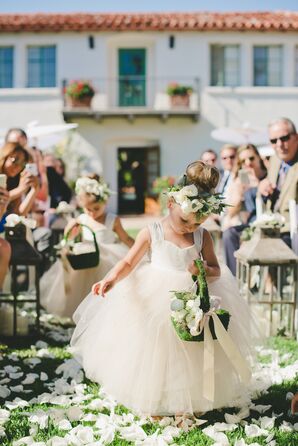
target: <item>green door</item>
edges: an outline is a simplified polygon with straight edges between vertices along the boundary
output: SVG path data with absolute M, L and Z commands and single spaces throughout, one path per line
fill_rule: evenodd
M 135 48 L 133 49 L 119 49 L 118 57 L 119 75 L 119 106 L 129 107 L 134 106 L 146 106 L 146 50 L 141 48 Z

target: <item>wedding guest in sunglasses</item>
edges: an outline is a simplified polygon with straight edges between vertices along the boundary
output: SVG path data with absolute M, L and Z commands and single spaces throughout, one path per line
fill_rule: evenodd
M 231 227 L 242 225 L 246 225 L 255 219 L 255 214 L 246 204 L 246 194 L 252 189 L 256 189 L 262 179 L 266 176 L 267 172 L 263 162 L 257 149 L 253 144 L 247 144 L 239 147 L 237 151 L 237 157 L 235 165 L 231 174 L 232 178 L 226 191 L 226 201 L 230 206 L 226 208 L 226 212 L 222 219 L 221 224 L 222 228 L 224 231 Z
M 214 150 L 210 149 L 206 149 L 202 154 L 200 160 L 213 167 L 216 167 L 217 161 L 217 154 Z
M 289 244 L 289 200 L 294 199 L 297 203 L 298 199 L 298 191 L 297 187 L 298 177 L 298 135 L 294 124 L 289 118 L 280 118 L 269 123 L 269 138 L 272 146 L 275 151 L 275 156 L 271 156 L 267 179 L 260 183 L 259 192 L 263 197 L 266 204 L 266 209 L 275 212 L 281 213 L 286 218 L 286 224 L 282 229 L 285 241 Z
M 237 146 L 230 144 L 225 144 L 220 150 L 220 156 L 222 169 L 221 170 L 221 177 L 216 191 L 220 193 L 224 196 L 232 178 L 232 171 L 234 167 L 236 159 L 237 151 Z
M 285 224 L 281 229 L 281 239 L 289 246 L 291 247 L 289 213 L 289 200 L 294 200 L 298 203 L 298 135 L 294 124 L 290 119 L 282 117 L 270 122 L 268 128 L 270 141 L 275 153 L 270 159 L 268 174 L 259 184 L 258 188 L 252 189 L 246 197 L 247 201 L 253 202 L 253 194 L 256 195 L 256 191 L 262 197 L 265 205 L 266 211 L 277 212 L 281 214 L 285 217 Z M 229 229 L 223 233 L 223 238 L 227 264 L 235 276 L 236 271 L 236 261 L 233 253 L 240 247 L 240 236 L 242 231 L 245 226 L 236 226 Z M 255 203 L 254 208 L 250 211 L 253 213 L 255 209 Z

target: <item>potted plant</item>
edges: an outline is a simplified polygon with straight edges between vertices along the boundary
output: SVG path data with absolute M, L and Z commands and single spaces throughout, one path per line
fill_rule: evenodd
M 191 86 L 183 85 L 176 83 L 172 83 L 168 85 L 167 89 L 167 93 L 170 97 L 171 99 L 171 103 L 172 107 L 189 107 L 189 98 L 192 92 L 193 92 L 193 88 Z
M 158 194 L 158 201 L 161 215 L 166 215 L 167 213 L 167 203 L 168 199 L 166 193 L 169 188 L 173 187 L 177 179 L 173 176 L 162 176 L 156 178 L 153 183 L 153 192 L 157 194 Z
M 70 106 L 75 107 L 91 107 L 91 101 L 95 93 L 93 86 L 87 81 L 81 80 L 76 81 L 71 81 L 65 88 L 64 92 L 66 96 L 68 102 Z

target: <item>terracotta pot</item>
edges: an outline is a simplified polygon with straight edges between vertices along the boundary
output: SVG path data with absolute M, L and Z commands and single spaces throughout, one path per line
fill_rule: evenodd
M 88 96 L 87 97 L 79 98 L 77 98 L 67 97 L 67 103 L 70 107 L 75 108 L 90 108 L 91 106 L 92 97 Z
M 184 108 L 188 108 L 189 106 L 189 95 L 172 95 L 171 97 L 170 95 L 171 101 L 171 106 L 174 108 L 179 108 L 183 107 Z

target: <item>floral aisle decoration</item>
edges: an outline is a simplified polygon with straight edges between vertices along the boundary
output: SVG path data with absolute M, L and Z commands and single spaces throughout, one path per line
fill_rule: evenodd
M 210 297 L 209 294 L 204 265 L 202 260 L 197 259 L 195 262 L 199 272 L 198 276 L 193 276 L 194 283 L 196 286 L 196 290 L 178 291 L 173 291 L 173 296 L 171 300 L 171 319 L 175 330 L 180 339 L 184 341 L 191 341 L 204 342 L 204 352 L 203 391 L 204 397 L 210 401 L 214 401 L 215 391 L 215 376 L 214 367 L 215 357 L 214 344 L 213 340 L 217 340 L 234 367 L 242 381 L 247 384 L 249 383 L 251 376 L 250 368 L 227 332 L 230 320 L 230 313 L 226 310 L 220 308 L 221 297 Z
M 262 227 L 268 228 L 272 228 L 273 231 L 281 229 L 284 225 L 285 223 L 285 219 L 281 214 L 277 213 L 263 213 L 258 219 L 253 222 L 246 228 L 242 231 L 241 237 L 241 241 L 249 241 L 252 237 L 255 232 L 256 229 Z
M 170 96 L 171 102 L 172 107 L 189 107 L 190 97 L 190 96 L 193 92 L 193 88 L 190 86 L 186 85 L 182 85 L 175 82 L 168 84 L 167 90 L 167 94 Z
M 64 92 L 69 103 L 73 107 L 91 107 L 91 101 L 95 93 L 94 87 L 87 81 L 81 80 L 76 81 L 72 81 L 65 87 Z

